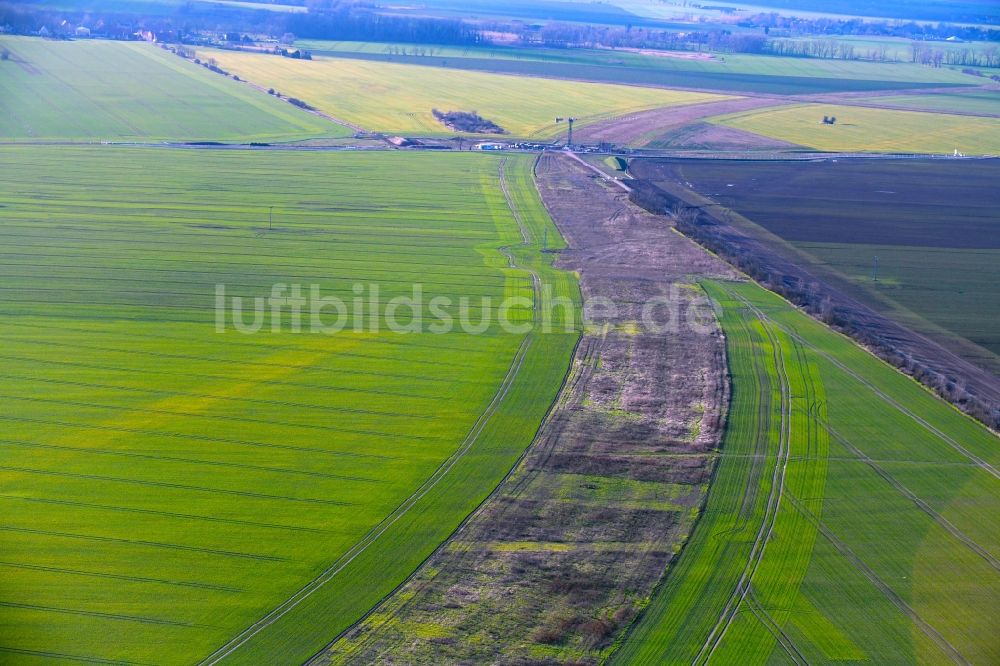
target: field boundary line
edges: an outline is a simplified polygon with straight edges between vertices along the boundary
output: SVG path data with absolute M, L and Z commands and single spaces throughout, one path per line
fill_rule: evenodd
M 807 341 L 796 332 L 789 330 L 757 308 L 741 295 L 733 294 L 756 312 L 761 319 L 765 319 L 794 339 L 831 363 L 839 369 L 852 377 L 869 389 L 878 397 L 920 425 L 925 429 L 939 438 L 995 478 L 1000 480 L 1000 470 L 967 449 L 955 440 L 902 405 L 858 373 L 830 355 Z M 851 342 L 854 346 L 861 347 L 852 338 Z
M 362 132 L 367 131 L 361 127 L 327 114 L 315 108 L 307 108 L 292 104 L 287 96 L 272 95 L 268 92 L 268 88 L 245 79 L 244 77 L 240 77 L 238 83 L 243 83 L 254 89 L 287 103 L 291 106 L 329 121 L 357 132 Z M 185 58 L 179 58 L 185 62 L 192 62 Z M 177 71 L 181 70 L 175 68 Z
M 1000 561 L 930 506 L 927 502 L 921 499 L 870 457 L 843 436 L 828 423 L 820 418 L 816 420 L 842 445 L 854 454 L 862 462 L 871 468 L 875 473 L 916 506 L 950 534 L 986 561 L 995 570 L 1000 571 Z
M 469 451 L 495 414 L 513 386 L 533 341 L 532 333 L 527 333 L 519 346 L 504 378 L 486 409 L 479 415 L 459 449 L 449 456 L 421 486 L 401 503 L 396 509 L 328 568 L 276 608 L 200 662 L 200 666 L 212 666 L 219 663 L 314 594 L 364 552 L 394 524 L 406 515 L 426 494 L 430 492 Z M 499 183 L 508 207 L 511 211 L 526 245 L 530 242 L 527 231 L 508 190 L 504 173 L 507 157 L 499 162 Z M 507 257 L 511 267 L 517 268 L 514 257 L 505 246 L 498 249 Z M 529 268 L 536 291 L 539 289 L 539 280 L 536 272 Z M 536 297 L 535 311 L 539 311 L 540 305 Z
M 484 508 L 508 486 L 511 478 L 521 467 L 528 454 L 539 445 L 539 438 L 546 438 L 545 431 L 558 416 L 557 411 L 575 389 L 581 375 L 592 369 L 588 361 L 580 364 L 587 366 L 582 370 L 577 368 L 578 355 L 585 342 L 582 335 L 575 344 L 570 357 L 571 361 L 567 370 L 563 375 L 559 388 L 531 441 L 492 491 L 464 518 L 450 535 L 398 585 L 375 604 L 356 621 L 342 631 L 305 662 L 306 666 L 321 665 L 323 654 L 362 623 L 378 611 L 419 574 L 427 562 L 454 542 L 457 535 L 482 512 Z M 505 155 L 500 162 L 498 174 L 506 202 L 518 226 L 525 245 L 530 243 L 529 235 L 515 204 L 507 189 L 504 168 L 507 159 Z M 510 245 L 499 249 L 513 263 L 513 256 L 508 253 Z M 583 361 L 589 360 L 592 345 L 586 345 Z M 390 621 L 387 617 L 373 632 Z M 529 268 L 532 278 L 536 277 L 534 271 Z M 399 610 L 394 608 L 393 615 Z M 405 607 L 409 600 L 400 607 Z M 527 482 L 521 479 L 520 484 Z
M 694 663 L 707 663 L 715 652 L 729 628 L 740 604 L 744 602 L 750 591 L 752 579 L 764 555 L 766 546 L 772 535 L 784 490 L 784 486 L 791 441 L 791 392 L 783 355 L 778 341 L 769 327 L 763 326 L 771 344 L 779 385 L 781 404 L 781 420 L 778 445 L 770 490 L 765 509 L 765 515 L 751 548 L 750 558 L 740 578 L 715 626 L 709 634 L 695 658 Z
M 795 497 L 789 493 L 789 503 L 799 511 L 834 547 L 850 563 L 899 610 L 907 616 L 931 640 L 957 663 L 971 665 L 967 659 L 931 625 L 925 620 L 866 564 L 848 545 L 841 540 L 814 514 Z
M 759 600 L 751 587 L 746 600 L 747 605 L 755 616 L 775 639 L 789 657 L 797 666 L 801 664 L 808 666 L 808 662 L 779 624 L 774 619 Z
M 402 518 L 429 492 L 435 487 L 471 448 L 509 391 L 520 369 L 532 340 L 527 335 L 522 342 L 503 381 L 486 409 L 477 419 L 461 447 L 442 463 L 428 479 L 412 494 L 408 497 L 388 516 L 328 568 L 263 618 L 204 659 L 198 663 L 207 666 L 219 663 L 265 629 L 273 624 L 321 588 L 364 552 L 395 523 Z

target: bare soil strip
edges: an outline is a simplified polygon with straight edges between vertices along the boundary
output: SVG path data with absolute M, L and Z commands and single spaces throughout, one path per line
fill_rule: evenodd
M 735 278 L 733 270 L 672 230 L 669 223 L 630 204 L 625 191 L 568 155 L 551 153 L 542 156 L 535 173 L 543 199 L 570 246 L 559 257 L 559 267 L 579 272 L 585 297 L 606 297 L 617 305 L 617 312 L 595 314 L 578 347 L 571 372 L 557 404 L 522 461 L 497 490 L 400 590 L 316 659 L 314 663 L 467 663 L 536 661 L 539 649 L 555 662 L 598 663 L 615 638 L 643 606 L 692 525 L 691 509 L 701 504 L 716 455 L 728 392 L 724 369 L 724 343 L 705 294 L 687 283 L 693 274 Z M 664 330 L 647 330 L 640 325 L 643 304 L 655 296 L 664 300 L 655 317 Z M 691 318 L 709 324 L 691 327 Z

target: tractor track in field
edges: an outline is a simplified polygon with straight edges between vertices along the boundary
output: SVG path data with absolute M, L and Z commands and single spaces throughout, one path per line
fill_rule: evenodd
M 926 636 L 934 642 L 958 664 L 971 664 L 947 639 L 922 617 L 886 583 L 845 543 L 838 538 L 812 511 L 793 496 L 788 494 L 788 500 L 845 558 L 894 605 L 914 622 Z M 888 403 L 911 417 L 932 432 L 937 434 L 946 441 L 955 442 L 949 437 L 918 417 L 881 391 L 862 377 L 804 339 L 796 333 L 787 329 L 771 318 L 744 297 L 727 291 L 744 303 L 762 322 L 766 321 L 776 328 L 782 331 L 798 344 L 827 359 L 844 372 L 857 379 Z
M 527 335 L 516 353 L 508 372 L 487 408 L 478 418 L 460 448 L 441 464 L 423 484 L 354 546 L 323 572 L 263 618 L 200 662 L 204 666 L 220 663 L 247 642 L 280 619 L 333 579 L 354 560 L 361 555 L 409 511 L 446 476 L 449 471 L 468 453 L 510 390 L 519 372 L 531 342 Z
M 0 646 L 0 653 L 13 654 L 32 657 L 37 657 L 52 661 L 64 661 L 115 666 L 153 666 L 147 662 L 122 661 L 106 659 L 81 655 L 17 648 L 5 646 Z
M 994 569 L 1000 572 L 1000 560 L 968 536 L 905 486 L 881 466 L 837 431 L 827 422 L 821 419 L 817 419 L 818 423 L 836 440 L 855 455 L 856 459 L 864 463 L 898 492 L 912 502 L 947 532 L 985 560 Z
M 743 296 L 736 296 L 758 313 L 760 318 L 769 322 L 800 344 L 808 348 L 866 387 L 879 398 L 915 422 L 996 479 L 1000 480 L 1000 470 L 987 461 L 970 451 L 954 439 L 911 411 L 859 374 L 826 352 L 818 348 L 810 343 L 794 331 L 788 329 L 768 316 L 762 311 L 753 307 Z
M 390 592 L 377 601 L 368 611 L 349 626 L 344 629 L 306 662 L 307 665 L 318 663 L 325 651 L 383 607 L 386 601 L 394 597 L 400 589 L 412 581 L 422 569 L 422 563 Z M 452 534 L 438 545 L 428 559 L 448 547 L 462 528 L 481 512 L 484 507 L 503 489 L 529 450 L 525 450 L 497 486 L 455 529 Z M 528 246 L 531 241 L 530 234 L 510 193 L 505 174 L 507 159 L 505 155 L 498 164 L 498 182 L 508 207 L 518 227 L 522 240 L 522 246 Z M 540 281 L 536 271 L 526 268 L 531 276 L 535 295 L 533 313 L 537 319 L 540 308 Z M 497 248 L 507 259 L 509 268 L 518 268 L 510 244 Z M 564 379 L 564 384 L 557 396 L 557 402 L 569 385 L 574 387 L 579 379 L 567 375 Z M 553 418 L 555 401 L 539 428 L 538 432 L 543 432 L 547 423 Z M 525 352 L 532 339 L 532 333 L 529 331 L 521 345 Z M 388 616 L 383 624 L 389 621 Z
M 224 660 L 256 636 L 282 618 L 328 583 L 363 553 L 431 491 L 472 448 L 510 391 L 519 373 L 533 341 L 532 333 L 528 333 L 521 342 L 501 383 L 489 404 L 476 420 L 461 446 L 444 461 L 427 480 L 359 541 L 318 576 L 301 588 L 283 603 L 200 662 L 201 666 L 211 666 Z M 510 193 L 504 170 L 508 161 L 505 156 L 499 163 L 498 172 L 499 185 L 525 245 L 531 242 L 529 233 Z M 537 315 L 541 307 L 539 300 L 540 281 L 536 272 L 529 268 L 525 268 L 531 275 L 536 294 L 533 312 Z M 511 268 L 519 268 L 509 246 L 498 248 L 506 257 Z M 395 589 L 372 607 L 376 608 L 394 593 Z M 439 549 L 450 542 L 450 538 L 439 545 Z
M 548 413 L 537 431 L 536 439 L 525 450 L 493 491 L 465 518 L 448 538 L 441 542 L 427 561 L 450 546 L 465 527 L 476 520 L 491 503 L 506 490 L 510 496 L 518 497 L 540 472 L 536 469 L 525 474 L 518 480 L 511 481 L 530 451 L 543 448 L 548 455 L 558 441 L 568 419 L 562 407 L 572 402 L 578 404 L 583 399 L 578 387 L 584 386 L 596 367 L 599 345 L 590 339 L 581 339 L 573 354 L 574 359 L 579 357 L 581 361 L 570 368 Z M 408 584 L 412 584 L 424 567 L 423 562 L 391 592 L 383 597 L 353 624 L 339 633 L 320 651 L 306 662 L 304 666 L 319 666 L 326 663 L 322 658 L 326 651 L 376 613 L 383 609 L 384 605 Z M 402 613 L 417 598 L 415 594 L 388 613 L 384 613 L 384 619 L 377 625 L 368 627 L 368 632 L 376 632 Z
M 748 562 L 717 622 L 709 634 L 692 663 L 708 663 L 730 627 L 739 607 L 751 592 L 751 582 L 764 555 L 766 546 L 772 535 L 784 490 L 784 486 L 791 441 L 791 389 L 780 345 L 772 330 L 765 325 L 764 329 L 771 344 L 778 378 L 781 404 L 781 422 L 779 428 L 779 444 L 763 521 L 753 542 Z M 750 311 L 756 311 L 748 302 L 747 306 Z
M 789 503 L 828 540 L 841 555 L 850 562 L 859 573 L 884 595 L 886 599 L 913 622 L 920 630 L 956 663 L 968 665 L 972 664 L 931 625 L 926 621 L 884 581 L 845 543 L 836 536 L 820 519 L 799 500 L 789 494 Z
M 506 179 L 506 165 L 508 157 L 504 156 L 500 161 L 498 167 L 498 181 L 507 206 L 515 221 L 522 239 L 521 246 L 527 247 L 532 241 L 531 236 L 517 207 L 510 192 Z M 540 313 L 541 285 L 537 272 L 531 269 L 523 269 L 528 271 L 531 277 L 534 293 L 533 314 L 536 321 Z M 500 247 L 501 252 L 507 257 L 510 268 L 519 268 L 516 264 L 515 258 L 511 250 L 511 245 Z
M 808 662 L 777 622 L 773 618 L 756 596 L 751 587 L 746 599 L 747 605 L 755 616 L 775 639 L 796 666 L 807 665 Z

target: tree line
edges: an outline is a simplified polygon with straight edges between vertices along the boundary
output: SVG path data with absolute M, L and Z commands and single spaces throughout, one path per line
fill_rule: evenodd
M 182 3 L 171 13 L 148 15 L 132 12 L 80 10 L 27 6 L 0 0 L 0 31 L 16 34 L 36 34 L 44 26 L 54 37 L 73 37 L 72 25 L 86 25 L 94 36 L 116 39 L 136 39 L 139 32 L 151 32 L 163 40 L 182 43 L 204 42 L 206 34 L 221 34 L 230 42 L 232 35 L 242 36 L 248 34 L 278 36 L 289 34 L 303 38 L 354 41 L 372 41 L 458 45 L 473 45 L 481 41 L 478 27 L 456 19 L 384 15 L 367 6 L 350 3 L 312 2 L 304 13 L 287 13 L 225 5 Z
M 385 15 L 352 5 L 340 5 L 331 7 L 311 7 L 308 13 L 293 14 L 288 18 L 287 31 L 304 38 L 326 40 L 395 42 L 452 45 L 472 45 L 481 42 L 479 31 L 473 26 L 460 20 L 435 18 Z
M 581 47 L 639 48 L 669 50 L 708 50 L 726 53 L 762 53 L 766 50 L 767 38 L 762 34 L 743 33 L 720 30 L 679 32 L 645 28 L 625 28 L 569 23 L 550 22 L 537 29 L 531 26 L 493 26 L 499 30 L 506 27 L 506 32 L 513 32 L 518 35 L 522 43 L 538 43 L 553 48 Z
M 815 279 L 803 269 L 766 248 L 706 210 L 691 205 L 647 180 L 633 179 L 628 182 L 632 190 L 629 200 L 654 214 L 672 216 L 676 229 L 731 263 L 765 287 L 789 300 L 817 319 L 853 338 L 878 356 L 911 376 L 963 411 L 993 428 L 1000 428 L 1000 405 L 971 391 L 963 377 L 951 368 L 939 366 L 926 356 L 926 351 L 908 343 L 906 335 L 899 335 L 898 325 L 844 297 L 838 291 Z
M 739 22 L 738 27 L 759 29 L 771 36 L 854 36 L 895 37 L 923 41 L 944 40 L 952 37 L 965 41 L 1000 41 L 1000 29 L 942 23 L 925 23 L 894 21 L 885 21 L 854 18 L 848 19 L 788 17 L 771 12 L 757 14 Z
M 943 48 L 927 42 L 912 42 L 904 55 L 898 50 L 891 50 L 885 45 L 863 48 L 845 41 L 829 38 L 831 39 L 780 39 L 770 40 L 766 46 L 766 51 L 775 55 L 786 56 L 849 60 L 867 60 L 879 62 L 908 62 L 939 67 L 945 65 L 975 67 L 1000 67 L 1000 45 L 983 48 L 960 47 L 954 46 Z

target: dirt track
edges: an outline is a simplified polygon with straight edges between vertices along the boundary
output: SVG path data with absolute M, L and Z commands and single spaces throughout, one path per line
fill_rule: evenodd
M 911 94 L 956 93 L 954 88 L 929 89 L 916 88 L 884 91 L 847 92 L 801 95 L 750 95 L 734 99 L 677 107 L 661 108 L 612 118 L 579 128 L 575 132 L 575 139 L 581 143 L 607 142 L 634 147 L 646 146 L 695 150 L 720 150 L 801 149 L 800 146 L 750 133 L 717 126 L 703 122 L 710 117 L 769 107 L 809 103 L 837 104 L 908 111 L 907 107 L 879 102 L 879 98 Z M 949 111 L 953 115 L 994 117 L 998 114 Z
M 575 140 L 584 143 L 610 142 L 615 144 L 641 146 L 657 137 L 702 120 L 714 116 L 791 103 L 793 99 L 773 97 L 743 97 L 741 98 L 677 107 L 655 109 L 610 119 L 582 127 L 575 131 Z
M 564 657 L 595 664 L 618 632 L 625 627 L 658 580 L 692 523 L 690 508 L 702 502 L 719 438 L 728 388 L 724 378 L 724 343 L 704 294 L 690 284 L 691 275 L 734 277 L 733 270 L 677 233 L 663 220 L 631 205 L 625 192 L 567 155 L 546 154 L 536 170 L 542 197 L 570 245 L 558 261 L 563 268 L 579 271 L 584 295 L 612 299 L 619 312 L 596 317 L 581 341 L 560 401 L 521 463 L 481 509 L 389 600 L 316 662 L 449 663 L 537 662 L 531 646 L 563 645 Z M 675 320 L 679 325 L 661 332 L 639 326 L 643 304 L 657 295 L 679 311 L 676 317 L 664 308 L 653 317 L 659 325 Z M 418 638 L 413 626 L 436 626 L 433 636 Z M 708 323 L 703 329 L 688 325 L 694 319 Z

